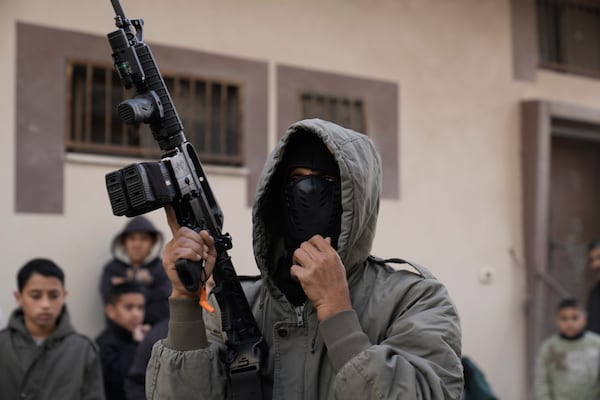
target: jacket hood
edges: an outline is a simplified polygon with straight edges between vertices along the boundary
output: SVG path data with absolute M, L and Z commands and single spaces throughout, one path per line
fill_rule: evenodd
M 156 229 L 150 220 L 142 216 L 137 216 L 129 221 L 124 227 L 122 231 L 117 234 L 113 239 L 111 243 L 111 254 L 117 259 L 127 264 L 130 264 L 130 260 L 125 250 L 123 240 L 126 235 L 135 232 L 142 232 L 149 233 L 155 236 L 156 240 L 149 254 L 143 263 L 146 264 L 158 257 L 162 248 L 164 240 L 162 233 Z
M 262 277 L 267 276 L 274 271 L 276 260 L 282 255 L 284 246 L 282 237 L 281 210 L 282 205 L 281 194 L 284 176 L 282 170 L 281 161 L 291 137 L 295 135 L 315 135 L 321 139 L 338 164 L 340 176 L 342 212 L 341 219 L 341 230 L 338 242 L 337 251 L 346 268 L 349 282 L 356 276 L 370 253 L 373 243 L 379 206 L 381 185 L 381 162 L 373 143 L 368 136 L 320 119 L 306 119 L 291 125 L 267 159 L 257 186 L 256 199 L 253 208 L 253 242 L 255 258 Z
M 59 341 L 68 334 L 76 333 L 70 322 L 70 317 L 66 307 L 64 305 L 62 311 L 57 319 L 56 324 L 56 328 L 48 337 L 45 341 L 49 345 L 57 341 Z M 7 327 L 21 333 L 26 336 L 30 336 L 30 335 L 25 326 L 23 309 L 19 308 L 12 313 Z

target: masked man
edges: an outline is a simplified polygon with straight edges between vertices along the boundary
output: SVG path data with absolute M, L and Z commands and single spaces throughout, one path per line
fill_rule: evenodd
M 459 399 L 463 386 L 460 356 L 460 327 L 456 311 L 445 288 L 426 270 L 416 265 L 417 273 L 394 269 L 370 254 L 375 234 L 381 187 L 381 162 L 369 137 L 326 121 L 312 119 L 293 124 L 270 155 L 262 172 L 253 209 L 253 240 L 255 259 L 262 276 L 256 282 L 242 282 L 249 304 L 268 347 L 268 356 L 260 372 L 263 399 Z M 214 242 L 207 232 L 198 233 L 178 226 L 173 211 L 167 212 L 174 237 L 167 245 L 163 254 L 165 269 L 174 287 L 170 300 L 171 317 L 167 339 L 155 345 L 147 376 L 149 399 L 230 399 L 232 390 L 222 358 L 224 344 L 205 339 L 208 326 L 219 326 L 219 321 L 210 321 L 211 315 L 198 306 L 198 293 L 188 293 L 178 280 L 173 264 L 179 259 L 203 260 L 207 277 L 211 275 L 216 257 Z

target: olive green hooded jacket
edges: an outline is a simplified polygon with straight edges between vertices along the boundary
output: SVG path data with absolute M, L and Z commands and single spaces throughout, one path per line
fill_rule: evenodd
M 262 369 L 264 398 L 292 400 L 349 399 L 460 399 L 463 381 L 460 357 L 461 340 L 458 316 L 446 290 L 428 271 L 417 266 L 417 273 L 393 269 L 369 256 L 375 234 L 381 185 L 381 163 L 374 146 L 368 137 L 326 121 L 311 119 L 293 124 L 271 154 L 262 172 L 253 209 L 253 234 L 255 256 L 262 280 L 245 285 L 246 295 L 269 349 L 268 359 Z M 339 313 L 320 323 L 310 302 L 295 310 L 270 278 L 283 248 L 280 227 L 280 174 L 278 166 L 290 137 L 298 132 L 318 135 L 333 154 L 339 166 L 342 195 L 342 224 L 337 250 L 346 269 L 353 310 Z M 225 347 L 217 339 L 218 317 L 206 313 L 192 300 L 172 299 L 168 339 L 155 345 L 146 378 L 148 399 L 229 399 L 230 395 L 219 353 Z
M 92 340 L 76 332 L 71 324 L 66 307 L 64 307 L 55 330 L 38 346 L 25 327 L 23 312 L 20 308 L 14 311 L 6 328 L 0 331 L 0 399 L 47 400 L 105 400 L 102 372 L 98 348 Z

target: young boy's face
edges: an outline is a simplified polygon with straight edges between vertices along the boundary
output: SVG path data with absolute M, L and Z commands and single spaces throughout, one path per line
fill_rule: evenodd
M 133 264 L 141 264 L 149 254 L 154 244 L 154 238 L 151 234 L 144 232 L 133 232 L 126 235 L 124 239 L 124 246 L 127 254 Z
M 21 292 L 17 291 L 14 293 L 17 301 L 23 311 L 26 326 L 29 330 L 34 329 L 38 331 L 46 331 L 54 328 L 57 320 L 63 308 L 65 302 L 66 292 L 60 280 L 55 277 L 48 277 L 34 272 L 26 282 Z
M 569 337 L 573 337 L 583 331 L 587 322 L 586 314 L 580 308 L 574 307 L 567 307 L 559 310 L 557 315 L 556 322 L 559 332 L 565 336 Z
M 588 262 L 591 268 L 591 269 L 596 271 L 600 270 L 600 247 L 595 247 L 588 252 Z
M 120 296 L 118 300 L 113 304 L 107 304 L 106 309 L 106 314 L 114 323 L 131 332 L 143 322 L 144 316 L 145 297 L 139 293 L 127 293 Z

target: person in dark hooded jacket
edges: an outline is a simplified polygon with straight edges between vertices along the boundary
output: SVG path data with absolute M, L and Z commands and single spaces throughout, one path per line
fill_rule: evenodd
M 462 363 L 464 374 L 465 387 L 464 388 L 462 400 L 498 400 L 486 378 L 485 375 L 478 365 L 469 357 L 463 355 L 462 359 Z
M 162 262 L 159 256 L 163 243 L 163 236 L 148 219 L 141 215 L 132 219 L 125 225 L 124 229 L 115 236 L 111 244 L 111 251 L 114 258 L 104 266 L 100 282 L 100 290 L 104 304 L 107 304 L 109 295 L 113 287 L 127 281 L 136 281 L 142 285 L 146 303 L 144 323 L 152 325 L 169 316 L 168 298 L 171 291 L 171 284 L 162 266 Z
M 261 274 L 260 280 L 240 282 L 269 352 L 259 373 L 262 400 L 386 399 L 459 400 L 463 387 L 461 360 L 461 333 L 457 312 L 444 286 L 426 269 L 412 263 L 416 272 L 396 269 L 371 253 L 376 227 L 381 189 L 381 162 L 374 145 L 368 137 L 327 121 L 312 119 L 294 123 L 272 151 L 263 169 L 253 208 L 253 235 L 254 257 Z M 210 327 L 219 326 L 218 313 L 213 314 L 198 306 L 199 293 L 187 292 L 176 275 L 175 262 L 180 259 L 204 262 L 205 276 L 211 276 L 217 255 L 214 241 L 206 231 L 197 232 L 177 224 L 173 209 L 167 208 L 167 216 L 174 238 L 167 243 L 163 256 L 164 266 L 174 287 L 170 300 L 171 313 L 167 338 L 155 344 L 146 377 L 148 399 L 191 399 L 220 400 L 244 397 L 245 383 L 231 384 L 223 357 L 227 345 L 209 337 Z
M 587 329 L 592 332 L 600 335 L 600 281 L 598 277 L 600 269 L 600 240 L 593 240 L 588 244 L 587 251 L 587 259 L 588 263 L 586 271 L 586 282 L 592 284 L 588 292 L 587 305 Z

